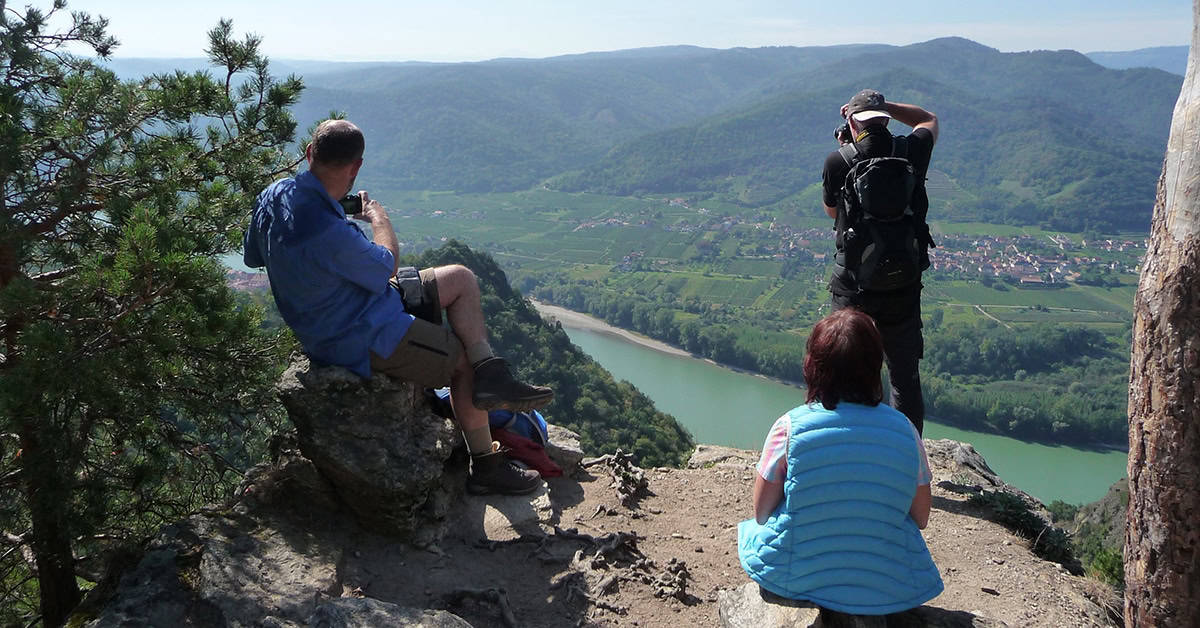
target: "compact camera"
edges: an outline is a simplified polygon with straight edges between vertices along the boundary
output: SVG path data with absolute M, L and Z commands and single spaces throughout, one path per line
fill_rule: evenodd
M 363 211 L 362 197 L 357 194 L 350 194 L 340 199 L 339 203 L 347 216 L 352 216 L 361 214 Z

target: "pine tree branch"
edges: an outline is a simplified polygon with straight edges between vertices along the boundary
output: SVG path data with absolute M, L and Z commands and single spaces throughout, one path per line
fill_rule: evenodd
M 25 225 L 22 230 L 26 235 L 40 235 L 52 231 L 65 219 L 73 215 L 100 211 L 105 208 L 97 203 L 81 203 L 74 205 L 61 207 L 57 209 L 48 217 L 43 220 Z
M 35 275 L 29 277 L 30 280 L 37 282 L 52 282 L 72 274 L 80 268 L 77 264 L 60 269 L 46 272 Z
M 15 486 L 19 483 L 22 472 L 22 468 L 18 468 L 1 475 L 0 476 L 0 487 L 8 487 Z

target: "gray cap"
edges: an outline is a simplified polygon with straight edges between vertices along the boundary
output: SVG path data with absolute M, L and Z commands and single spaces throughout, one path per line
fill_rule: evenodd
M 847 104 L 846 112 L 848 117 L 853 117 L 856 121 L 863 122 L 873 119 L 882 118 L 892 118 L 887 111 L 885 98 L 880 92 L 870 89 L 864 89 L 851 98 Z

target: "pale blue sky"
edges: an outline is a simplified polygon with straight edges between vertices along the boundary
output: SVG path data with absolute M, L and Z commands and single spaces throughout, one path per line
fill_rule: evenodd
M 222 17 L 233 18 L 236 31 L 262 34 L 267 55 L 279 58 L 355 61 L 376 60 L 470 61 L 506 56 L 541 57 L 580 52 L 678 44 L 718 48 L 782 45 L 799 46 L 850 43 L 907 44 L 950 35 L 962 36 L 1005 51 L 1071 48 L 1082 52 L 1118 50 L 1191 43 L 1191 5 L 1185 0 L 1005 0 L 989 2 L 974 0 L 934 0 L 905 3 L 876 1 L 694 0 L 685 3 L 650 0 L 467 0 L 463 1 L 347 0 L 339 2 L 304 0 L 175 0 L 75 0 L 69 7 L 109 17 L 111 31 L 122 43 L 116 54 L 121 57 L 201 57 L 207 31 Z M 9 6 L 50 4 L 36 0 L 14 0 Z M 857 23 L 847 15 L 851 6 L 859 16 L 874 16 Z

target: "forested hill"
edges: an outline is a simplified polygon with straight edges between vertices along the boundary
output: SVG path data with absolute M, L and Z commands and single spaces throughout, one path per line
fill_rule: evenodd
M 302 73 L 307 89 L 293 111 L 302 129 L 333 111 L 342 111 L 366 131 L 369 151 L 359 183 L 382 193 L 395 190 L 512 191 L 545 185 L 564 190 L 618 194 L 669 193 L 803 213 L 820 212 L 816 184 L 824 155 L 832 148 L 839 104 L 864 86 L 875 86 L 892 99 L 920 104 L 939 114 L 943 131 L 933 164 L 930 197 L 941 217 L 1051 226 L 1066 230 L 1142 228 L 1148 224 L 1172 110 L 1183 78 L 1155 68 L 1109 69 L 1074 51 L 1006 53 L 960 38 L 944 38 L 907 46 L 865 45 L 712 49 L 676 46 L 532 59 L 500 59 L 475 63 L 365 63 L 287 62 L 281 71 Z M 114 60 L 114 69 L 127 76 L 180 65 L 163 60 Z M 1093 53 L 1109 64 L 1138 64 L 1124 53 Z
M 562 172 L 592 164 L 616 144 L 648 133 L 691 123 L 732 107 L 752 104 L 776 77 L 799 68 L 814 68 L 846 56 L 886 47 L 857 45 L 851 46 L 717 50 L 680 46 L 535 59 L 499 59 L 488 62 L 371 68 L 313 76 L 295 112 L 300 121 L 320 118 L 333 109 L 344 111 L 367 132 L 372 167 L 362 173 L 368 181 L 403 189 L 490 191 L 526 189 Z
M 445 245 L 404 262 L 421 268 L 463 263 L 476 273 L 483 296 L 482 304 L 492 346 L 498 354 L 508 359 L 520 378 L 552 387 L 555 391 L 555 401 L 542 411 L 551 422 L 571 429 L 579 434 L 585 451 L 609 454 L 619 448 L 634 454 L 639 464 L 646 467 L 681 465 L 696 447 L 689 433 L 671 416 L 657 410 L 652 401 L 627 381 L 619 381 L 572 343 L 560 326 L 547 324 L 521 295 L 511 287 L 504 273 L 491 257 L 452 240 Z
M 691 125 L 639 138 L 615 148 L 599 163 L 551 182 L 554 187 L 621 194 L 701 191 L 753 206 L 775 203 L 810 189 L 801 209 L 819 203 L 814 188 L 824 156 L 835 147 L 831 136 L 840 103 L 862 86 L 875 86 L 893 100 L 918 103 L 939 114 L 942 132 L 933 163 L 934 181 L 933 201 L 946 217 L 1023 224 L 1043 223 L 1061 230 L 1143 228 L 1148 224 L 1172 110 L 1182 78 L 1155 69 L 1107 70 L 1074 51 L 1002 53 L 966 40 L 950 38 L 851 57 L 780 80 L 777 85 L 796 87 L 755 106 L 715 116 Z

